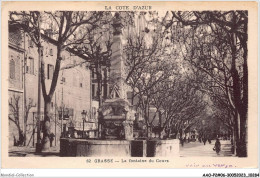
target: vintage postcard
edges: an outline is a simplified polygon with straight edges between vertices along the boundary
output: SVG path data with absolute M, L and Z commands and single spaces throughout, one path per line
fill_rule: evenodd
M 1 155 L 2 168 L 188 168 L 257 168 L 258 164 L 258 71 L 257 67 L 258 51 L 258 2 L 98 2 L 2 2 L 2 45 L 1 62 L 2 72 Z

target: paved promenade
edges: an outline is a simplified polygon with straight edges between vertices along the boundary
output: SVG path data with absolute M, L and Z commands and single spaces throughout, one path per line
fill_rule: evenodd
M 59 156 L 59 148 L 58 146 L 54 147 L 51 147 L 49 152 L 45 152 L 38 154 L 35 153 L 35 148 L 31 147 L 19 147 L 15 146 L 13 147 L 9 147 L 9 156 L 12 157 L 47 157 L 45 156 L 51 157 L 55 157 Z
M 213 150 L 213 146 L 214 148 L 215 141 L 213 140 L 210 145 L 207 141 L 206 145 L 203 144 L 203 142 L 196 142 L 184 143 L 184 144 L 183 148 L 180 144 L 180 156 L 183 157 L 222 157 L 233 156 L 231 152 L 231 145 L 230 141 L 220 141 L 221 143 L 221 150 L 219 154 L 219 155 L 214 151 Z
M 216 141 L 212 141 L 211 145 L 207 142 L 205 146 L 203 143 L 197 142 L 184 143 L 184 144 L 183 148 L 180 144 L 180 157 L 221 157 L 234 156 L 231 152 L 231 146 L 230 141 L 221 141 L 221 150 L 218 156 L 214 150 L 213 152 L 213 148 Z M 47 157 L 45 156 L 52 157 L 58 157 L 59 155 L 59 146 L 55 146 L 57 147 L 51 147 L 50 151 L 48 152 L 37 154 L 35 152 L 35 148 L 31 147 L 10 147 L 9 150 L 9 156 L 12 157 Z

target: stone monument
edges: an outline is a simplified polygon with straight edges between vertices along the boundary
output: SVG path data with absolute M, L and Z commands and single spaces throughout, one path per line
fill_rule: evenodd
M 102 116 L 103 114 L 102 123 L 102 129 L 101 134 L 103 138 L 108 139 L 120 139 L 133 140 L 133 122 L 135 118 L 135 112 L 130 104 L 127 99 L 127 93 L 128 87 L 125 81 L 126 74 L 125 71 L 125 60 L 123 52 L 122 37 L 122 26 L 120 17 L 119 13 L 116 13 L 113 22 L 113 26 L 114 30 L 113 35 L 113 40 L 111 62 L 109 83 L 111 87 L 108 99 L 105 100 L 101 108 Z
M 133 123 L 135 116 L 135 112 L 127 99 L 127 92 L 129 88 L 125 82 L 125 61 L 122 42 L 122 27 L 119 14 L 116 12 L 114 20 L 114 32 L 110 72 L 109 84 L 111 88 L 108 99 L 105 100 L 100 109 L 99 113 L 101 128 L 101 136 L 105 139 L 85 139 L 61 138 L 60 147 L 60 155 L 69 157 L 74 156 L 99 157 L 113 157 L 117 156 L 126 157 L 163 157 L 161 156 L 170 157 L 179 157 L 179 139 L 171 140 L 133 140 Z

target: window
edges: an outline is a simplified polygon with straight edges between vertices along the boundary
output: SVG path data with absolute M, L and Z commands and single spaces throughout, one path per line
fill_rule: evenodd
M 33 40 L 31 38 L 29 41 L 29 47 L 33 48 Z
M 92 79 L 95 79 L 95 69 L 93 69 L 92 72 Z
M 53 56 L 53 50 L 51 48 L 50 50 L 49 53 L 50 51 L 50 56 Z
M 10 103 L 13 104 L 13 100 L 14 99 L 10 98 Z
M 45 51 L 46 51 L 45 54 L 47 58 L 48 56 L 48 48 L 47 45 Z
M 52 79 L 54 71 L 54 66 L 50 64 L 48 64 L 48 68 L 47 71 L 48 69 L 47 74 L 47 79 L 53 80 Z
M 34 59 L 30 57 L 29 58 L 27 61 L 26 72 L 30 74 L 34 74 Z
M 105 79 L 106 79 L 107 75 L 107 72 L 105 68 L 102 70 L 102 78 Z
M 83 86 L 83 84 L 81 82 L 80 85 L 81 89 Z
M 102 89 L 103 97 L 106 98 L 107 98 L 108 94 L 107 96 L 108 90 L 107 92 L 108 89 L 107 84 L 103 84 Z
M 107 84 L 103 84 L 102 87 L 102 96 L 105 98 L 107 98 L 107 92 L 108 94 L 107 90 L 108 86 L 107 88 Z
M 92 114 L 91 112 L 92 116 L 91 119 L 96 120 L 97 114 L 97 112 L 95 107 L 92 107 Z
M 64 77 L 62 77 L 61 82 L 62 80 L 61 84 L 64 84 L 66 82 L 66 78 Z
M 9 69 L 10 77 L 11 79 L 15 79 L 15 62 L 12 56 L 11 57 Z

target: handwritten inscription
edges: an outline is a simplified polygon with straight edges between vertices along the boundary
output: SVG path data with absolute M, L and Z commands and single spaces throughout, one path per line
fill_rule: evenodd
M 202 168 L 200 167 L 205 168 L 233 168 L 237 167 L 235 165 L 227 164 L 200 164 L 195 163 L 191 164 L 186 164 L 186 167 L 189 168 Z

